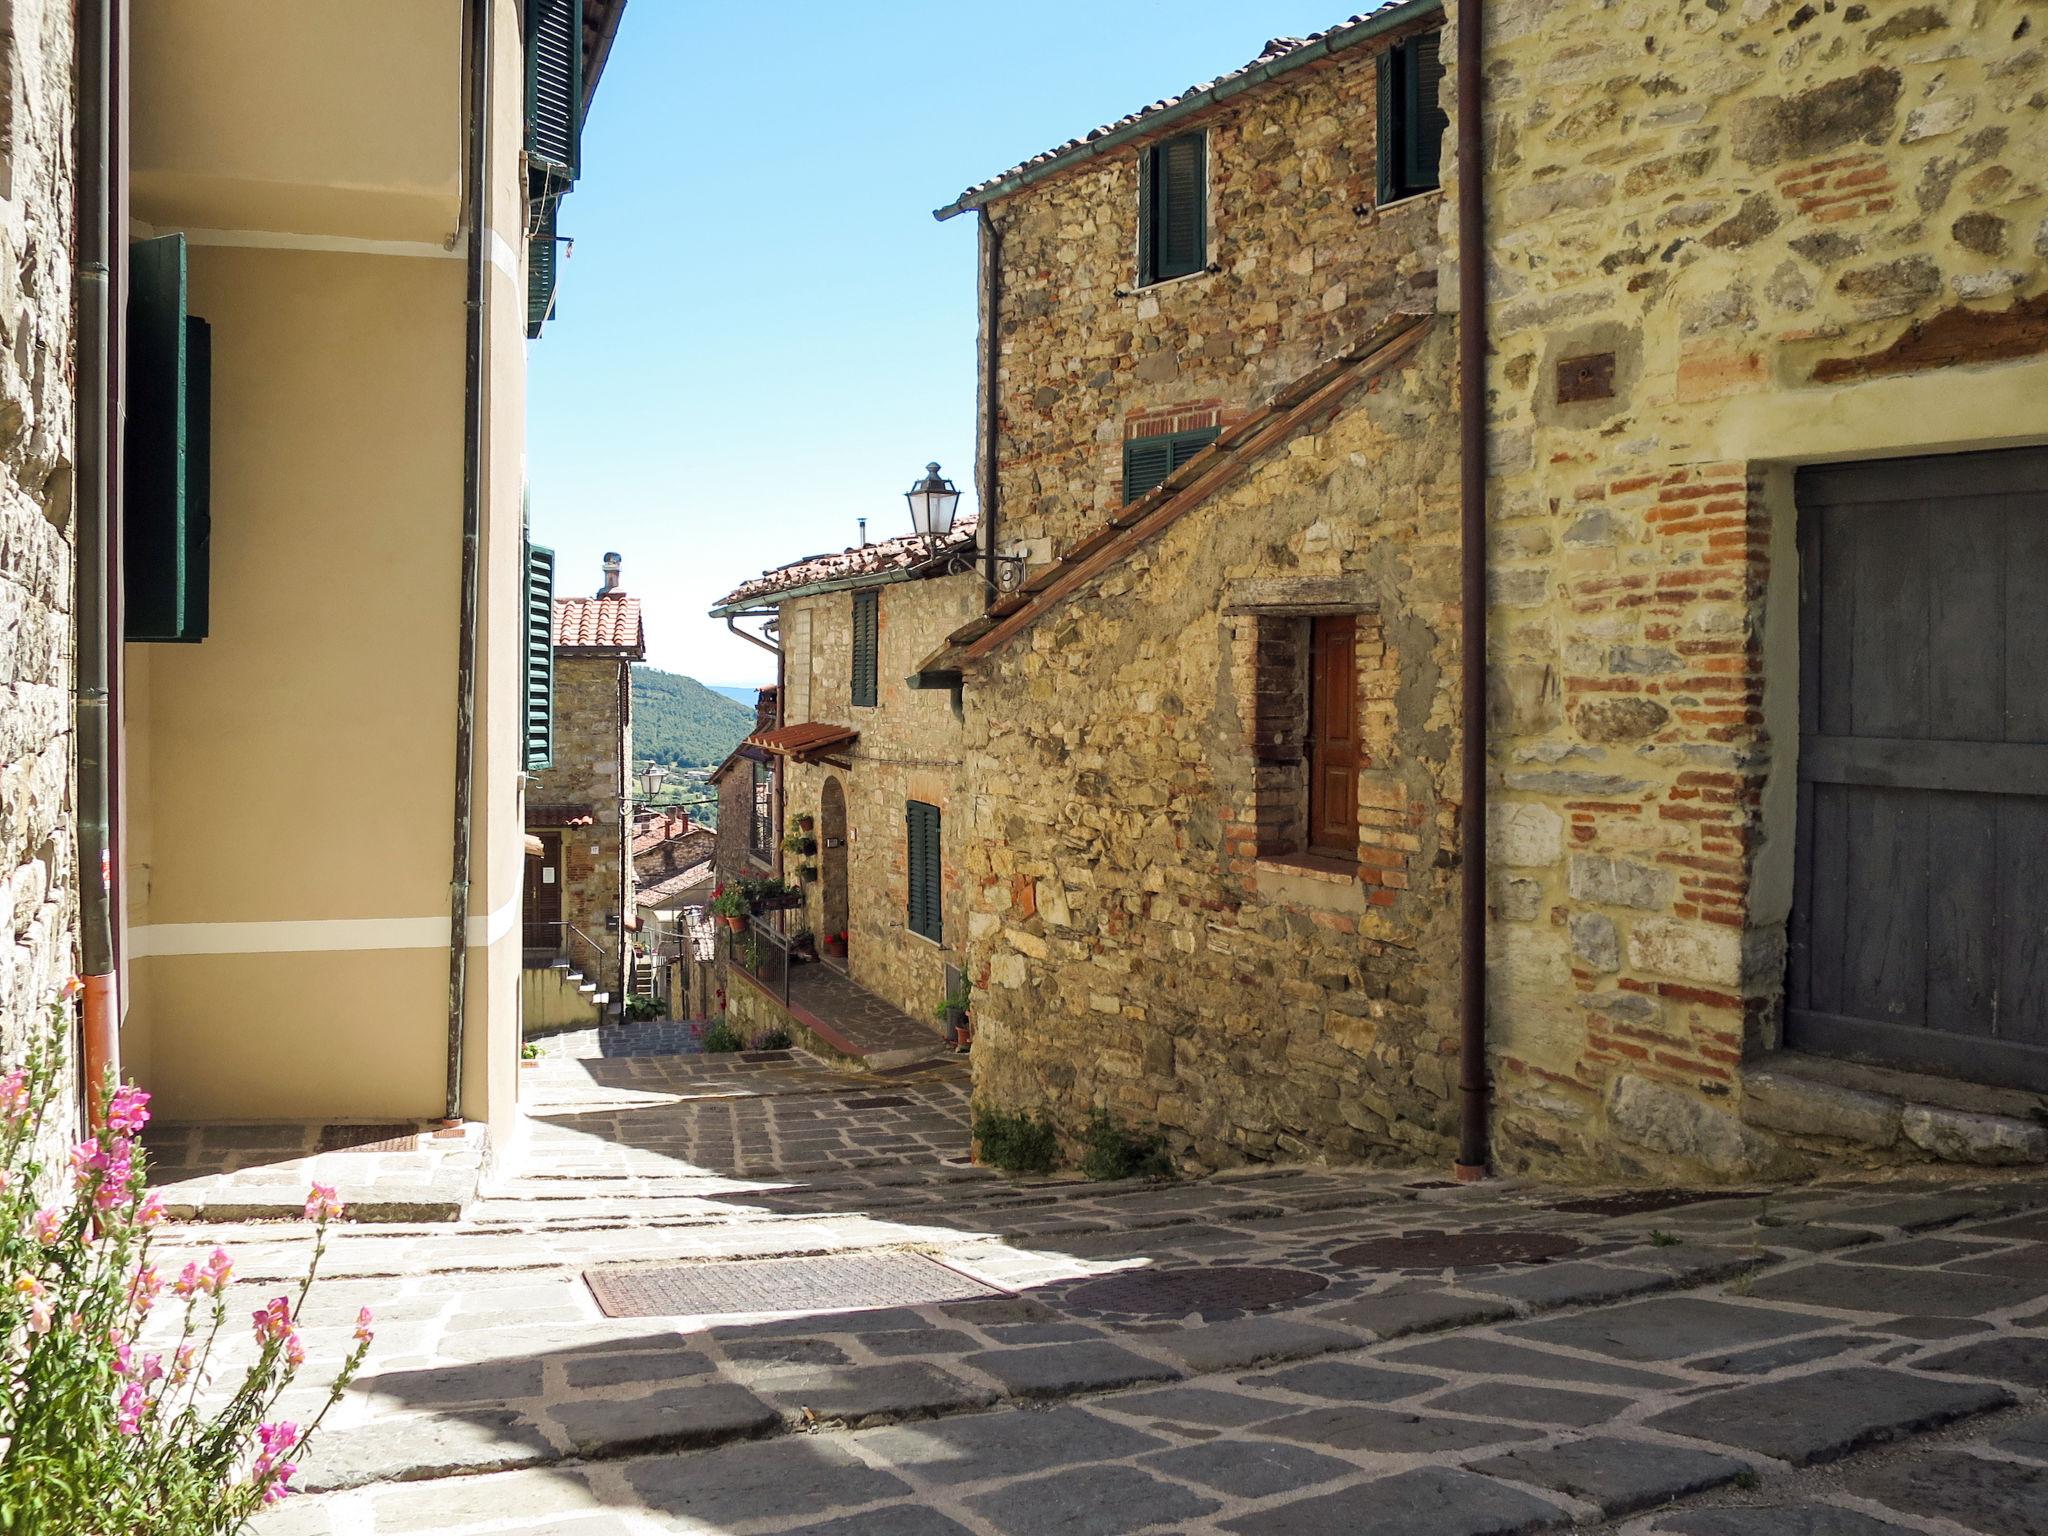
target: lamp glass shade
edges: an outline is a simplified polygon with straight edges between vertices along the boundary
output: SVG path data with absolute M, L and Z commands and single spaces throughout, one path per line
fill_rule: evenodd
M 914 532 L 920 536 L 942 538 L 951 532 L 961 495 L 949 480 L 942 479 L 937 473 L 938 464 L 927 465 L 927 477 L 906 493 Z

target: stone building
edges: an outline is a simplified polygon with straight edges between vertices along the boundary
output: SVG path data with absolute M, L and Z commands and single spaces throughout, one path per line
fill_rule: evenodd
M 717 795 L 717 821 L 713 851 L 713 878 L 719 884 L 741 878 L 761 878 L 777 872 L 780 857 L 775 760 L 766 750 L 744 740 L 707 778 Z M 757 691 L 754 734 L 773 729 L 779 724 L 779 689 L 771 687 Z
M 2036 711 L 2021 685 L 2048 662 L 2035 570 L 2045 469 L 2044 55 L 2025 5 L 1683 8 L 1669 26 L 1636 26 L 1609 9 L 1509 0 L 1491 8 L 1483 57 L 1488 355 L 1488 1032 L 1497 1167 L 1690 1179 L 1784 1176 L 1851 1161 L 2042 1159 L 2048 1144 L 2023 1095 L 2048 1087 L 2040 899 L 2014 873 L 2041 832 Z M 1307 40 L 1277 39 L 1251 65 L 1027 161 L 940 211 L 982 213 L 983 487 L 992 543 L 1027 560 L 1032 578 L 918 664 L 921 681 L 961 688 L 975 816 L 964 857 L 981 1102 L 1047 1113 L 1071 1134 L 1097 1109 L 1161 1130 L 1190 1162 L 1449 1153 L 1456 1044 L 1460 775 L 1457 217 L 1451 82 L 1457 7 L 1407 0 Z
M 604 1001 L 623 1001 L 633 982 L 630 959 L 637 914 L 632 847 L 631 668 L 646 655 L 641 603 L 620 586 L 621 556 L 605 554 L 602 588 L 592 597 L 555 598 L 553 605 L 554 728 L 552 762 L 528 781 L 526 824 L 542 851 L 527 860 L 524 900 L 525 954 L 528 967 L 561 961 L 593 983 Z
M 769 845 L 760 863 L 801 881 L 806 895 L 797 921 L 856 985 L 912 1020 L 929 1022 L 964 960 L 968 928 L 962 875 L 970 810 L 964 794 L 961 718 L 948 694 L 919 690 L 909 679 L 917 661 L 981 608 L 982 578 L 972 564 L 974 523 L 965 518 L 937 544 L 914 534 L 789 563 L 740 586 L 713 607 L 713 617 L 772 616 L 780 653 L 779 717 L 744 744 L 772 758 L 774 812 L 749 835 Z M 815 838 L 815 852 L 784 849 L 785 837 Z

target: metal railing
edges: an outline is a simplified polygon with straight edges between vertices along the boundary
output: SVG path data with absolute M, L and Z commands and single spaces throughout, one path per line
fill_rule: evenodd
M 544 928 L 560 930 L 558 953 L 580 971 L 587 962 L 591 968 L 587 973 L 602 980 L 609 966 L 610 951 L 607 946 L 566 921 L 525 921 L 526 937 L 530 940 L 533 929 Z M 583 948 L 581 955 L 576 948 L 578 942 Z
M 754 979 L 786 1006 L 789 1000 L 790 942 L 759 914 L 750 917 L 747 928 L 737 933 L 728 933 L 732 963 Z

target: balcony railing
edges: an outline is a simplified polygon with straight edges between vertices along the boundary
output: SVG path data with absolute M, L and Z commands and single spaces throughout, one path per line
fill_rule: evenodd
M 790 943 L 770 922 L 768 914 L 757 914 L 750 918 L 746 928 L 729 936 L 731 961 L 785 1005 L 789 1001 Z

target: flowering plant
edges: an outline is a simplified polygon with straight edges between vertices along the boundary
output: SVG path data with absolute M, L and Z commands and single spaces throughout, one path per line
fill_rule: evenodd
M 73 981 L 18 1065 L 0 1076 L 0 1455 L 0 1529 L 63 1536 L 223 1536 L 241 1530 L 257 1510 L 285 1496 L 310 1437 L 361 1367 L 372 1338 L 368 1308 L 357 1316 L 353 1343 L 316 1417 L 303 1428 L 272 1413 L 306 1358 L 297 1323 L 342 1204 L 331 1188 L 315 1184 L 304 1209 L 317 1230 L 312 1258 L 294 1294 L 275 1296 L 253 1312 L 255 1357 L 229 1391 L 217 1391 L 210 1362 L 230 1312 L 232 1260 L 222 1249 L 189 1263 L 168 1283 L 151 1258 L 163 1218 L 162 1198 L 145 1190 L 145 1153 L 136 1138 L 150 1118 L 146 1092 L 105 1082 L 100 1122 L 59 1167 L 45 1151 L 57 1130 Z

